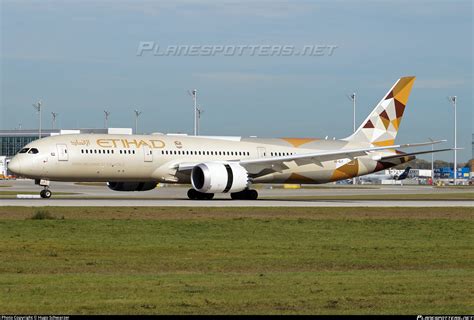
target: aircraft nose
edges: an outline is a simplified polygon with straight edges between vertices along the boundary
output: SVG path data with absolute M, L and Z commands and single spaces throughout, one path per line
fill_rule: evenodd
M 19 174 L 21 170 L 21 161 L 16 157 L 15 157 L 9 162 L 8 166 L 8 170 L 14 173 Z

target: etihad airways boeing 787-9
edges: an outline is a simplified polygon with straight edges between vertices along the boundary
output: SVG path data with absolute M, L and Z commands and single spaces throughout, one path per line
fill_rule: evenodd
M 451 150 L 445 149 L 404 153 L 397 149 L 429 145 L 440 141 L 411 144 L 395 144 L 395 140 L 415 77 L 404 77 L 399 79 L 364 121 L 354 134 L 344 139 L 330 140 L 311 138 L 268 138 L 212 136 L 165 135 L 161 134 L 143 135 L 73 134 L 53 136 L 37 140 L 26 145 L 9 163 L 9 170 L 21 176 L 33 179 L 44 188 L 40 193 L 43 198 L 51 197 L 50 181 L 86 181 L 107 182 L 110 189 L 117 191 L 142 191 L 154 189 L 158 183 L 192 184 L 187 194 L 190 199 L 212 199 L 215 193 L 230 193 L 232 199 L 257 199 L 258 193 L 250 188 L 253 183 L 287 183 L 320 184 L 359 176 L 383 170 L 414 159 L 419 154 Z

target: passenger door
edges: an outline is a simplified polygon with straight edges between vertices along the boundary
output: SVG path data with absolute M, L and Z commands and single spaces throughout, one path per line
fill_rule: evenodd
M 143 150 L 144 152 L 144 161 L 147 162 L 152 162 L 153 160 L 153 152 L 151 148 L 147 146 L 144 146 Z
M 262 158 L 266 156 L 266 149 L 263 147 L 257 147 L 257 151 L 259 159 L 260 158 Z
M 61 161 L 68 161 L 68 152 L 67 145 L 63 144 L 57 144 L 58 160 Z

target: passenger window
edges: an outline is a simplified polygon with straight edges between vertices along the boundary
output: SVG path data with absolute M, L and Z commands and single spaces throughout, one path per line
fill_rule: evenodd
M 24 148 L 20 150 L 19 153 L 27 153 L 29 149 L 30 148 Z

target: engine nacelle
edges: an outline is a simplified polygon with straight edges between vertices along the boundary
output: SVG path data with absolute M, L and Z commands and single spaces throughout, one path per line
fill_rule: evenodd
M 245 168 L 235 163 L 223 163 L 211 162 L 209 163 L 202 163 L 193 167 L 191 175 L 191 182 L 194 189 L 203 193 L 217 193 L 238 192 L 248 188 L 248 174 Z
M 118 191 L 146 191 L 151 190 L 155 188 L 157 184 L 156 182 L 108 182 L 107 185 L 111 190 Z

